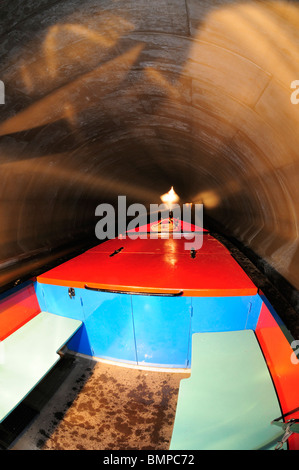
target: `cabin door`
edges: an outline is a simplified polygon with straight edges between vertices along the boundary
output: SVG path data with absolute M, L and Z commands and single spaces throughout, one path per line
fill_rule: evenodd
M 132 295 L 132 306 L 136 346 L 137 361 L 139 365 L 145 365 L 182 368 L 188 367 L 188 359 L 190 344 L 191 302 L 191 297 L 174 297 L 142 296 Z

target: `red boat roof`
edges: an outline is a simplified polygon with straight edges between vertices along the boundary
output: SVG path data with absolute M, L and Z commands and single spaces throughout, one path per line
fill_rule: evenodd
M 158 221 L 152 222 L 136 228 L 127 231 L 127 233 L 151 233 L 155 232 L 160 233 L 167 232 L 172 233 L 176 232 L 180 233 L 187 232 L 208 232 L 208 230 L 198 226 L 191 223 L 186 222 L 176 218 L 165 218 Z
M 166 238 L 160 233 L 157 239 L 148 238 L 142 239 L 132 234 L 127 238 L 109 240 L 93 248 L 65 263 L 41 275 L 36 279 L 41 283 L 82 288 L 88 288 L 111 291 L 164 295 L 209 296 L 227 296 L 254 295 L 258 292 L 256 287 L 223 245 L 207 233 L 203 237 L 203 243 L 201 248 L 195 252 L 185 249 L 185 243 L 191 241 L 184 238 L 177 239 L 172 236 Z

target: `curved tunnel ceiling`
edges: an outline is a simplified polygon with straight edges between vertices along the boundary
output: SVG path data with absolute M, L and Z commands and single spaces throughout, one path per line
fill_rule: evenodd
M 295 287 L 299 288 L 298 220 L 299 216 L 299 106 L 291 103 L 291 83 L 299 78 L 299 5 L 292 1 L 126 0 L 39 0 L 22 2 L 7 0 L 1 3 L 0 24 L 0 79 L 5 83 L 5 104 L 0 106 L 1 225 L 0 231 L 2 267 L 14 261 L 93 233 L 95 225 L 95 207 L 102 202 L 116 203 L 117 195 L 127 195 L 128 202 L 160 203 L 160 196 L 173 186 L 183 202 L 203 202 L 208 215 L 227 232 L 257 253 Z

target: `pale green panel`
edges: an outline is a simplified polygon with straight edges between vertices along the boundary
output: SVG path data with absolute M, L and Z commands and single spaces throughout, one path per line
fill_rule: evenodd
M 249 450 L 274 448 L 277 442 L 283 433 L 277 427 L 270 424 L 272 420 L 281 415 L 281 411 L 267 366 L 253 331 L 252 330 L 194 334 L 192 338 L 192 362 L 191 377 L 181 381 L 174 427 L 170 448 L 172 450 Z
M 80 321 L 51 314 L 47 312 L 42 312 L 3 341 L 0 345 L 1 349 L 0 360 L 0 422 L 16 407 L 47 373 L 56 363 L 59 359 L 57 351 L 63 347 L 69 339 L 78 329 L 81 325 Z

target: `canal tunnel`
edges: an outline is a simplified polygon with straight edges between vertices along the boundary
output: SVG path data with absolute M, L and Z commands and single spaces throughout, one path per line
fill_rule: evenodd
M 298 235 L 299 213 L 299 132 L 299 3 L 289 0 L 39 0 L 23 2 L 3 0 L 0 9 L 0 373 L 0 447 L 20 449 L 126 449 L 269 448 L 299 448 L 298 435 L 281 434 L 273 424 L 284 429 L 280 420 L 290 418 L 298 427 L 298 346 L 299 322 L 299 256 Z M 96 228 L 102 203 L 114 209 L 116 236 L 119 232 L 120 201 L 142 205 L 150 213 L 152 204 L 159 204 L 172 187 L 182 207 L 203 207 L 203 226 L 181 225 L 202 234 L 203 248 L 186 252 L 174 235 L 177 219 L 170 215 L 174 239 L 140 240 L 136 236 L 117 238 L 101 245 Z M 228 416 L 232 427 L 221 430 L 220 416 Z M 148 233 L 156 226 L 146 225 Z
M 299 77 L 298 53 L 299 31 L 299 6 L 295 1 L 161 0 L 146 1 L 41 0 L 20 3 L 13 1 L 2 3 L 0 17 L 0 78 L 5 88 L 5 102 L 0 105 L 1 210 L 1 287 L 14 282 L 88 243 L 95 243 L 95 208 L 102 203 L 110 203 L 116 208 L 119 195 L 125 195 L 128 203 L 160 203 L 160 196 L 173 186 L 181 201 L 203 204 L 206 218 L 220 233 L 234 240 L 255 257 L 263 269 L 290 289 L 293 306 L 297 308 L 299 277 L 298 219 L 299 215 L 298 192 L 299 161 L 297 128 L 299 119 L 296 88 Z

